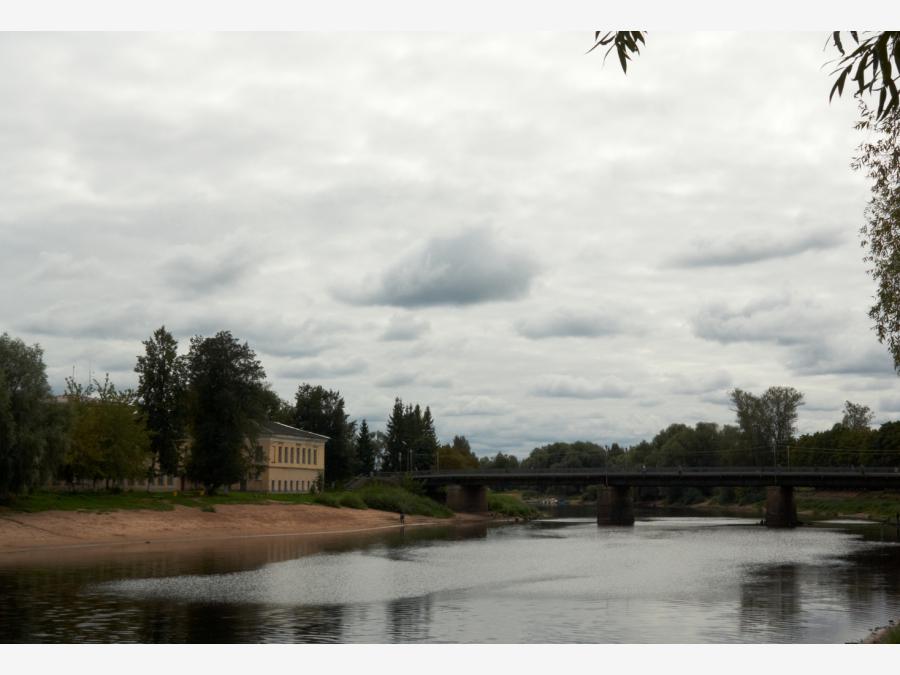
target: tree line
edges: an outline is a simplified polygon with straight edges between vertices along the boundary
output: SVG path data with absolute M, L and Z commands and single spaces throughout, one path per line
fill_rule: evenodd
M 626 448 L 617 444 L 603 445 L 588 441 L 558 442 L 536 447 L 520 463 L 515 457 L 499 453 L 493 458 L 481 458 L 483 468 L 597 468 L 605 466 L 627 468 L 645 467 L 780 466 L 900 466 L 900 422 L 889 421 L 873 429 L 874 412 L 867 406 L 846 400 L 841 418 L 830 429 L 797 435 L 798 408 L 803 405 L 803 394 L 792 387 L 772 387 L 758 395 L 736 388 L 729 394 L 736 423 L 722 425 L 701 421 L 692 426 L 679 423 L 671 424 L 650 438 Z
M 5 334 L 0 335 L 0 499 L 42 486 L 52 478 L 72 485 L 88 483 L 105 487 L 162 476 L 183 476 L 211 491 L 258 476 L 267 461 L 257 443 L 263 421 L 275 421 L 328 437 L 325 447 L 325 472 L 327 483 L 340 483 L 357 474 L 368 474 L 381 469 L 403 471 L 430 468 L 443 459 L 449 466 L 462 454 L 453 448 L 462 443 L 470 462 L 475 459 L 463 436 L 454 438 L 454 446 L 440 446 L 430 408 L 396 401 L 385 432 L 371 432 L 366 421 L 351 420 L 340 392 L 301 382 L 292 401 L 282 400 L 267 382 L 265 370 L 251 347 L 224 330 L 211 337 L 193 336 L 187 355 L 178 355 L 178 342 L 163 325 L 142 343 L 145 351 L 136 358 L 137 388 L 120 390 L 108 378 L 83 384 L 67 377 L 65 395 L 54 397 L 47 378 L 42 349 Z

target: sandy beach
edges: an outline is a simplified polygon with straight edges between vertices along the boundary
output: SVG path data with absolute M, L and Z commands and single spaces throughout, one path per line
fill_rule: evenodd
M 72 549 L 121 544 L 161 544 L 207 540 L 288 535 L 353 533 L 400 527 L 398 514 L 375 510 L 339 509 L 320 505 L 274 504 L 260 505 L 217 505 L 214 512 L 206 512 L 196 508 L 177 506 L 171 511 L 139 510 L 125 510 L 102 513 L 75 511 L 49 511 L 34 513 L 0 511 L 0 554 L 42 550 Z M 484 522 L 487 516 L 458 514 L 452 518 L 441 519 L 406 515 L 406 527 Z

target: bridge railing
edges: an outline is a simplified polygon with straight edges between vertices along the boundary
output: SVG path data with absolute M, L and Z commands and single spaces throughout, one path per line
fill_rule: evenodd
M 673 474 L 720 475 L 757 475 L 812 474 L 827 475 L 866 474 L 889 474 L 900 473 L 900 467 L 877 467 L 855 466 L 842 467 L 828 466 L 823 467 L 813 466 L 792 467 L 782 466 L 745 467 L 733 466 L 710 467 L 672 466 L 670 467 L 625 467 L 549 468 L 535 469 L 529 468 L 487 469 L 441 469 L 406 472 L 377 472 L 374 477 L 397 477 L 408 476 L 414 478 L 465 476 L 470 477 L 482 476 L 489 477 L 540 475 L 545 476 L 616 475 L 669 475 Z

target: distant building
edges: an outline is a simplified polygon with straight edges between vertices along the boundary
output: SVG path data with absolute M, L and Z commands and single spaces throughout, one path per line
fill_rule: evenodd
M 324 485 L 325 447 L 328 437 L 276 422 L 263 422 L 258 442 L 258 449 L 261 449 L 264 463 L 258 478 L 246 480 L 246 489 L 251 491 L 300 493 L 312 491 L 320 479 Z

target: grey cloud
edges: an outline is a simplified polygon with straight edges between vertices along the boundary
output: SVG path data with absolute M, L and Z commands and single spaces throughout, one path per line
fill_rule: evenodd
M 574 311 L 558 311 L 542 316 L 535 316 L 517 321 L 515 327 L 519 334 L 530 339 L 541 339 L 559 337 L 599 337 L 617 334 L 622 330 L 620 324 L 615 318 L 591 313 L 578 313 Z
M 381 377 L 375 380 L 375 384 L 380 387 L 391 388 L 407 385 L 414 383 L 416 379 L 414 374 L 408 373 L 397 373 Z
M 367 370 L 368 364 L 362 359 L 356 358 L 345 360 L 310 360 L 290 363 L 279 368 L 278 377 L 297 380 L 306 380 L 318 378 L 343 377 L 359 374 Z
M 430 326 L 428 322 L 413 316 L 395 315 L 390 319 L 386 328 L 381 337 L 381 340 L 388 341 L 413 341 L 429 330 Z
M 115 307 L 103 306 L 99 307 L 92 303 L 78 301 L 41 311 L 24 316 L 15 326 L 17 330 L 38 335 L 61 337 L 74 337 L 104 340 L 115 339 L 129 339 L 140 340 L 145 339 L 156 326 L 145 318 L 145 308 L 137 303 L 128 303 Z
M 888 412 L 895 413 L 900 412 L 900 396 L 896 397 L 886 397 L 879 400 L 878 406 L 881 412 L 884 413 Z
M 513 410 L 512 406 L 505 401 L 489 396 L 478 395 L 464 398 L 460 397 L 454 399 L 439 408 L 439 413 L 444 416 L 457 417 L 482 416 L 493 416 L 505 414 Z
M 649 408 L 655 407 L 663 404 L 663 401 L 659 399 L 643 399 L 638 401 L 638 405 L 642 407 Z
M 706 307 L 693 317 L 691 323 L 696 336 L 725 344 L 740 342 L 765 342 L 782 345 L 795 345 L 802 344 L 822 334 L 823 328 L 834 320 L 833 314 L 808 303 L 793 302 L 791 296 L 776 296 L 764 298 L 735 309 L 720 304 Z
M 809 251 L 818 251 L 834 248 L 844 243 L 844 238 L 839 232 L 812 232 L 788 238 L 780 238 L 769 235 L 747 234 L 728 235 L 728 241 L 699 242 L 695 243 L 693 249 L 674 256 L 667 263 L 672 267 L 696 268 L 726 266 L 738 266 L 773 259 L 789 257 Z
M 452 386 L 452 379 L 438 376 L 428 376 L 411 372 L 390 373 L 375 380 L 376 385 L 383 388 L 393 388 L 405 386 L 417 385 L 434 388 L 448 388 Z
M 303 357 L 316 356 L 336 345 L 337 337 L 351 330 L 350 326 L 342 321 L 322 319 L 307 319 L 301 322 L 290 320 L 283 316 L 261 318 L 256 317 L 246 325 L 248 338 L 253 346 L 261 351 L 272 355 L 296 358 Z
M 731 406 L 732 402 L 729 394 L 725 391 L 716 391 L 704 394 L 700 398 L 701 401 L 714 405 L 725 406 Z
M 167 285 L 181 295 L 195 295 L 200 296 L 232 286 L 258 268 L 258 262 L 248 251 L 235 247 L 221 251 L 199 246 L 182 246 L 179 251 L 172 255 L 159 266 L 159 273 Z
M 795 373 L 803 375 L 851 375 L 887 377 L 896 377 L 892 360 L 886 348 L 876 345 L 868 345 L 861 347 L 845 342 L 838 346 L 826 343 L 814 344 L 798 351 L 788 365 Z
M 621 385 L 613 383 L 594 382 L 580 377 L 556 376 L 546 377 L 530 391 L 536 396 L 587 399 L 612 398 L 624 398 L 632 394 L 629 389 Z
M 804 401 L 802 410 L 805 412 L 821 412 L 834 413 L 838 419 L 842 416 L 841 409 L 842 411 L 843 404 L 831 404 L 815 399 Z
M 358 304 L 376 304 L 406 307 L 421 307 L 447 305 L 469 305 L 487 302 L 518 299 L 525 295 L 538 271 L 537 263 L 529 255 L 504 246 L 489 230 L 470 230 L 459 235 L 434 238 L 389 266 L 374 283 L 373 290 L 337 291 L 339 297 Z
M 700 395 L 719 390 L 725 390 L 731 387 L 733 382 L 731 376 L 725 372 L 715 372 L 712 373 L 696 375 L 673 375 L 669 378 L 671 385 L 671 392 L 675 394 L 690 395 Z

